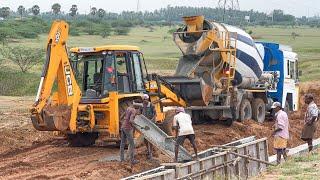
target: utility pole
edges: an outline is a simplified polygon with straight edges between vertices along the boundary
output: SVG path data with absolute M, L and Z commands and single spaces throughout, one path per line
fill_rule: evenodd
M 238 0 L 219 0 L 218 3 L 218 7 L 222 9 L 223 9 L 223 21 L 225 21 L 226 10 L 227 8 L 232 11 L 238 10 L 240 9 L 239 2 Z
M 140 4 L 140 0 L 137 0 L 137 7 L 136 12 L 138 13 L 139 12 Z

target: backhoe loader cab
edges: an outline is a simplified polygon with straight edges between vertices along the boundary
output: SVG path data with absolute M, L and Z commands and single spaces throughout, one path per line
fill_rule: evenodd
M 125 46 L 113 45 L 93 48 L 71 48 L 71 59 L 76 78 L 82 92 L 82 100 L 85 101 L 104 98 L 109 96 L 109 92 L 128 93 L 137 93 L 145 91 L 144 81 L 147 74 L 144 61 L 138 47 L 134 46 Z

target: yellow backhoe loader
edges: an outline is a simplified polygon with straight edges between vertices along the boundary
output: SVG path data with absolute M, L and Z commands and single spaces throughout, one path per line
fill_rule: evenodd
M 148 93 L 155 107 L 157 113 L 156 120 L 160 124 L 165 118 L 162 107 L 171 105 L 186 106 L 185 101 L 177 95 L 161 77 L 154 75 L 148 75 L 143 56 L 138 47 L 125 45 L 110 45 L 98 47 L 78 48 L 72 48 L 69 57 L 66 46 L 69 28 L 67 23 L 63 21 L 55 21 L 52 26 L 47 41 L 47 52 L 36 100 L 31 110 L 31 119 L 34 126 L 37 130 L 44 131 L 58 131 L 66 133 L 70 144 L 74 146 L 88 146 L 94 144 L 96 139 L 100 137 L 104 140 L 111 142 L 120 142 L 119 132 L 124 111 L 133 100 L 140 99 L 143 93 Z

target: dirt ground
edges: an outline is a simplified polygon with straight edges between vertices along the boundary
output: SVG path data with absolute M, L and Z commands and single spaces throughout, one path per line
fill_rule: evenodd
M 137 149 L 137 157 L 141 162 L 133 168 L 133 172 L 128 164 L 115 161 L 100 161 L 107 157 L 112 160 L 118 158 L 118 147 L 112 146 L 100 147 L 96 146 L 85 148 L 70 147 L 66 140 L 53 135 L 53 132 L 39 132 L 33 128 L 29 116 L 29 109 L 33 101 L 32 97 L 0 97 L 0 179 L 99 179 L 103 178 L 108 179 L 117 179 L 136 173 L 159 166 L 161 162 L 170 161 L 167 157 L 158 152 L 158 156 L 152 161 L 147 160 L 145 155 L 146 151 L 144 146 Z M 200 151 L 205 150 L 212 145 L 224 144 L 231 141 L 254 135 L 259 138 L 264 137 L 269 138 L 269 153 L 273 154 L 272 145 L 272 139 L 271 135 L 273 122 L 270 121 L 260 124 L 250 120 L 242 123 L 235 122 L 231 128 L 216 124 L 195 126 L 197 144 Z M 302 121 L 305 107 L 303 107 L 300 112 L 290 113 L 290 132 L 291 138 L 288 145 L 291 147 L 304 143 L 299 139 L 303 123 Z M 309 93 L 315 93 L 320 99 L 320 83 L 306 83 L 302 85 L 302 94 Z M 193 152 L 188 141 L 186 146 L 189 151 Z M 316 137 L 320 137 L 319 130 Z M 316 102 L 320 102 L 317 97 Z

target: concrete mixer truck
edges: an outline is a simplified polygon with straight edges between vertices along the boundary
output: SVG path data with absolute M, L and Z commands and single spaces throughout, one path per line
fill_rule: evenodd
M 236 27 L 206 20 L 201 16 L 184 17 L 185 25 L 177 30 L 173 35 L 174 41 L 181 51 L 182 55 L 176 69 L 175 76 L 165 78 L 174 88 L 176 93 L 180 95 L 188 104 L 187 110 L 192 116 L 194 121 L 209 119 L 222 120 L 230 126 L 235 119 L 241 121 L 248 119 L 253 119 L 259 122 L 264 122 L 266 115 L 271 111 L 271 104 L 276 101 L 281 102 L 283 107 L 286 111 L 294 111 L 298 109 L 298 96 L 299 92 L 298 79 L 298 61 L 297 54 L 289 47 L 274 43 L 260 42 L 254 42 L 251 36 L 244 31 Z

